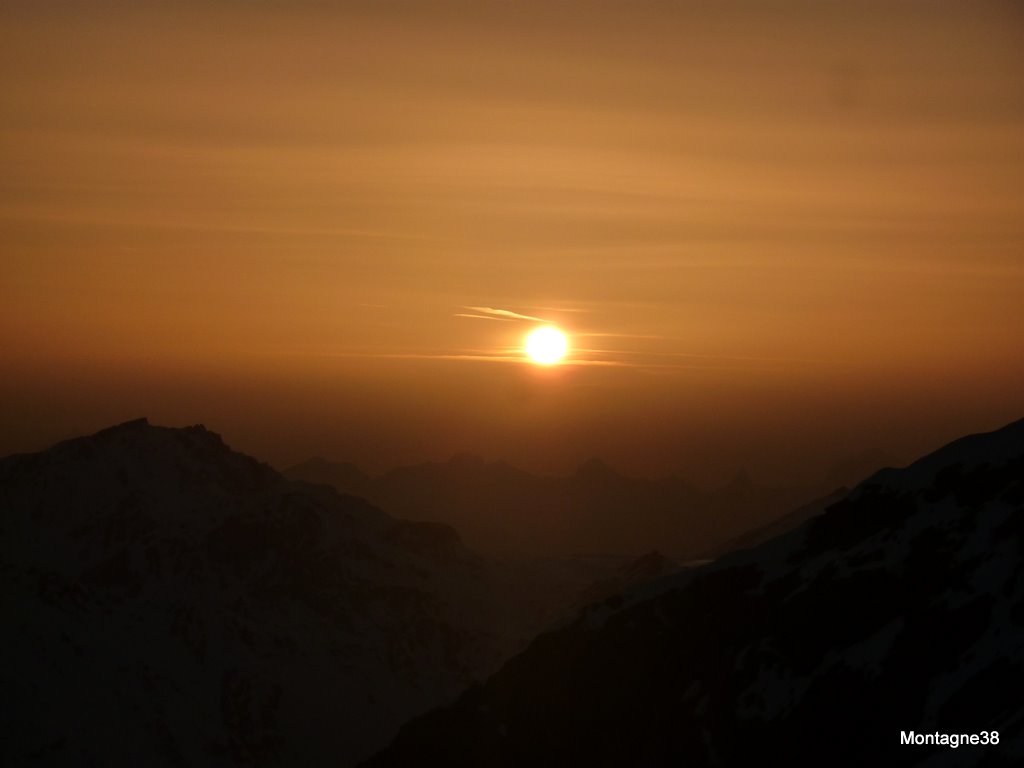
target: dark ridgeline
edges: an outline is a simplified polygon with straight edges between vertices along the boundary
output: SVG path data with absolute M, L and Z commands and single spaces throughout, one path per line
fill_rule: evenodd
M 340 496 L 333 489 L 287 480 L 264 464 L 235 452 L 205 428 L 166 429 L 137 420 L 44 451 L 0 460 L 0 566 L 4 612 L 5 665 L 0 675 L 3 702 L 0 765 L 348 765 L 384 746 L 406 719 L 450 699 L 525 643 L 561 602 L 570 603 L 584 585 L 550 580 L 526 585 L 492 567 L 462 546 L 455 531 L 445 525 L 395 520 L 360 499 Z
M 339 491 L 366 498 L 394 515 L 405 518 L 443 522 L 455 527 L 472 549 L 518 556 L 563 556 L 581 553 L 615 553 L 634 556 L 657 550 L 677 559 L 692 559 L 757 526 L 773 521 L 823 491 L 755 485 L 743 471 L 725 486 L 707 492 L 675 477 L 649 479 L 625 477 L 597 458 L 583 463 L 573 474 L 563 477 L 534 475 L 503 462 L 487 462 L 473 454 L 458 454 L 448 461 L 398 467 L 378 477 L 370 477 L 351 464 L 312 459 L 283 472 L 290 478 L 333 485 Z
M 722 546 L 738 551 L 704 567 L 680 570 L 678 560 L 651 552 L 631 561 L 605 555 L 503 561 L 479 557 L 445 524 L 395 519 L 358 498 L 284 477 L 200 427 L 167 430 L 139 420 L 33 454 L 0 459 L 0 572 L 8 663 L 0 674 L 4 706 L 0 727 L 0 765 L 351 765 L 383 748 L 409 718 L 450 703 L 411 722 L 369 765 L 754 764 L 783 755 L 796 764 L 878 763 L 878 749 L 897 743 L 900 730 L 1002 730 L 1000 750 L 900 748 L 901 764 L 932 756 L 977 764 L 980 757 L 1021 757 L 1024 559 L 1021 519 L 1024 422 L 953 444 L 905 469 L 880 472 L 820 517 L 825 502 L 810 504 Z M 630 482 L 592 461 L 571 482 L 624 502 Z M 506 659 L 552 622 L 557 626 L 479 686 Z M 453 463 L 464 476 L 493 466 L 464 457 Z
M 590 765 L 635 766 L 734 765 L 1023 765 L 1024 755 L 1024 420 L 994 432 L 963 438 L 901 470 L 882 470 L 817 518 L 774 540 L 593 606 L 570 625 L 541 636 L 483 685 L 473 687 L 455 703 L 406 724 L 390 748 L 366 763 L 367 768 L 432 765 L 478 767 Z M 924 733 L 1001 732 L 998 747 L 900 746 L 900 731 Z

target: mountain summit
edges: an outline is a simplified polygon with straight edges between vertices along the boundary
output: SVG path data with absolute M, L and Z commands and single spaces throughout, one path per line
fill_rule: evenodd
M 482 686 L 473 687 L 454 704 L 408 723 L 392 746 L 366 764 L 373 767 L 436 764 L 455 766 L 644 765 L 758 765 L 780 761 L 795 765 L 1019 765 L 1024 763 L 1024 466 L 1024 420 L 999 430 L 958 440 L 903 469 L 880 471 L 822 514 L 774 540 L 636 589 L 626 600 L 618 598 L 590 607 L 573 624 L 541 636 Z M 977 734 L 999 731 L 998 746 L 901 746 L 901 734 Z
M 0 563 L 7 662 L 0 677 L 5 702 L 0 757 L 4 765 L 247 765 L 350 764 L 384 744 L 403 720 L 453 696 L 474 680 L 492 671 L 506 651 L 495 627 L 500 620 L 483 566 L 448 526 L 395 520 L 360 499 L 340 496 L 331 488 L 287 480 L 266 465 L 230 449 L 218 435 L 200 426 L 172 430 L 136 420 L 43 451 L 0 459 Z

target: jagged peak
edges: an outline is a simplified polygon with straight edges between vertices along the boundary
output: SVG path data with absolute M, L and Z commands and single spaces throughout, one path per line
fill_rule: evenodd
M 138 418 L 120 423 L 93 433 L 63 441 L 37 453 L 20 455 L 44 460 L 70 456 L 106 457 L 106 466 L 134 464 L 138 462 L 185 462 L 195 467 L 216 466 L 219 472 L 238 473 L 251 478 L 260 477 L 267 481 L 278 474 L 264 463 L 227 445 L 220 434 L 207 429 L 202 423 L 181 427 L 155 426 L 146 418 Z
M 167 427 L 152 424 L 147 417 L 141 417 L 122 422 L 102 429 L 92 434 L 72 439 L 89 439 L 121 434 L 170 431 L 174 431 L 196 435 L 213 437 L 219 441 L 224 442 L 221 435 L 208 429 L 204 424 L 200 423 L 179 427 Z

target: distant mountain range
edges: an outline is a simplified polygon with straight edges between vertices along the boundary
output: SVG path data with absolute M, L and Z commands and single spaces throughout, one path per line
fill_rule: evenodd
M 407 723 L 391 747 L 365 764 L 369 767 L 443 765 L 455 767 L 500 766 L 866 765 L 967 766 L 1024 765 L 1024 436 L 1024 420 L 999 430 L 958 440 L 901 470 L 883 470 L 862 483 L 849 495 L 787 533 L 698 568 L 671 575 L 590 607 L 568 625 L 542 635 L 484 684 L 472 687 L 455 703 Z M 982 735 L 998 730 L 997 746 L 901 744 L 901 738 Z
M 680 560 L 696 557 L 753 528 L 774 521 L 814 495 L 806 489 L 756 486 L 743 471 L 724 487 L 706 492 L 676 477 L 649 479 L 625 477 L 597 458 L 584 463 L 572 475 L 564 477 L 537 476 L 502 462 L 489 462 L 470 454 L 459 454 L 446 462 L 433 462 L 397 468 L 377 477 L 370 477 L 351 464 L 312 459 L 284 471 L 290 478 L 330 485 L 341 492 L 363 497 L 402 518 L 443 522 L 456 528 L 470 547 L 483 552 L 540 555 L 567 555 L 581 553 L 616 553 L 640 556 L 655 549 Z
M 246 766 L 353 765 L 377 752 L 370 765 L 745 765 L 783 754 L 796 764 L 866 764 L 903 729 L 1000 729 L 1001 751 L 900 752 L 900 761 L 1021 757 L 1024 545 L 1021 522 L 1024 422 L 954 444 L 902 470 L 883 470 L 854 490 L 776 514 L 788 492 L 756 487 L 742 475 L 723 490 L 703 493 L 676 480 L 629 480 L 594 460 L 568 478 L 543 478 L 467 456 L 369 478 L 351 467 L 306 465 L 315 480 L 331 472 L 355 492 L 389 494 L 398 510 L 459 519 L 480 537 L 519 556 L 480 555 L 463 544 L 456 529 L 439 521 L 402 519 L 323 484 L 291 479 L 238 452 L 202 426 L 171 430 L 139 419 L 36 453 L 0 458 L 0 581 L 7 662 L 0 671 L 0 765 Z M 678 555 L 718 559 L 700 566 Z
M 3 601 L 5 662 L 1 674 L 0 765 L 349 765 L 386 744 L 403 720 L 447 700 L 486 675 L 569 605 L 577 605 L 585 587 L 624 566 L 621 559 L 494 563 L 463 547 L 455 530 L 443 524 L 396 520 L 364 501 L 327 488 L 286 479 L 264 464 L 229 449 L 219 436 L 201 427 L 162 429 L 140 419 L 33 454 L 0 459 L 0 593 Z

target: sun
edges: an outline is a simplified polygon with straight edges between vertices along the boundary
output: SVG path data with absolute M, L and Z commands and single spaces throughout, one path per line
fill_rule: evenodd
M 568 350 L 568 338 L 560 329 L 550 326 L 544 326 L 533 330 L 527 335 L 525 347 L 529 358 L 535 363 L 546 366 L 556 364 L 564 358 Z

